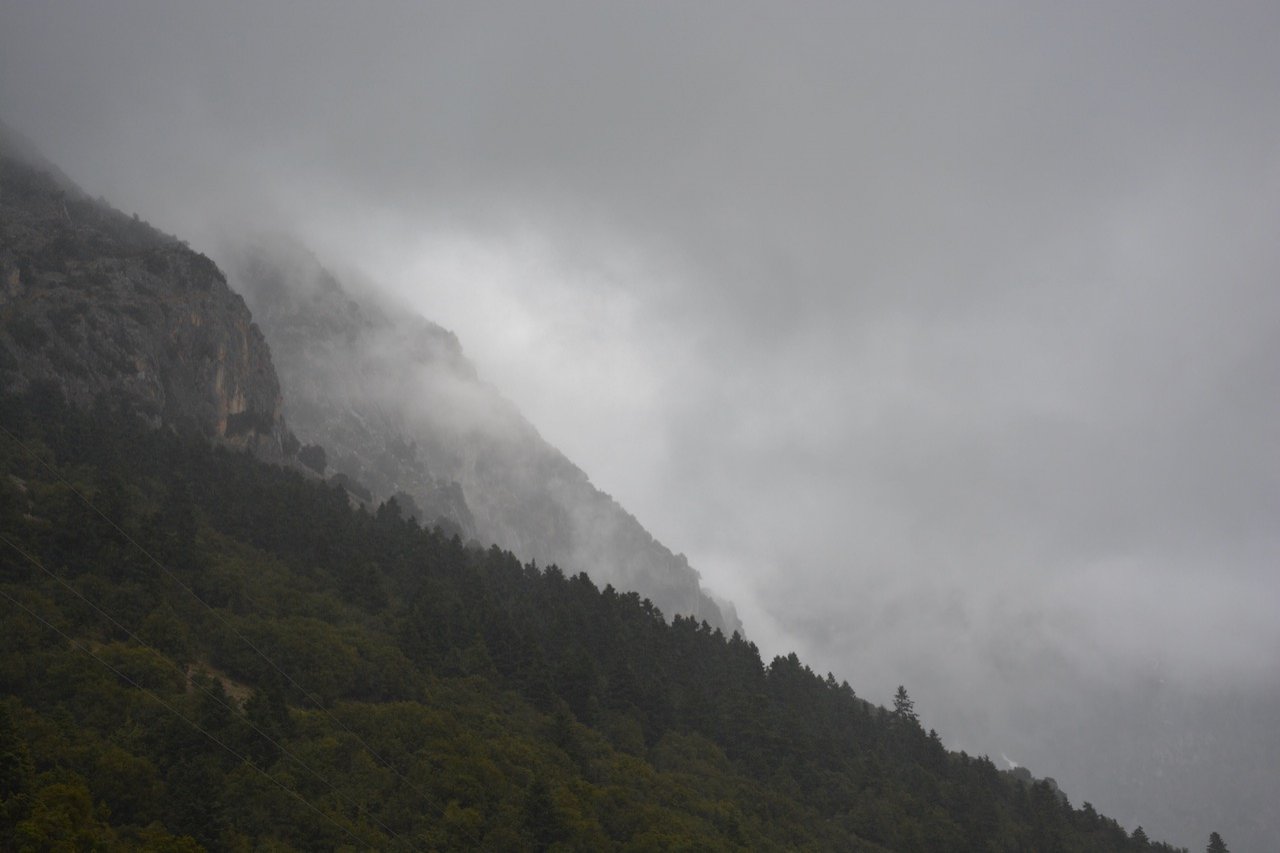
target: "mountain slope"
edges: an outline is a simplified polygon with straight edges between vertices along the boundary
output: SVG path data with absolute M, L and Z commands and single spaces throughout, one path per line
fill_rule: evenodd
M 215 267 L 174 240 L 79 194 L 54 170 L 6 159 L 0 199 L 6 293 L 0 308 L 4 379 L 20 396 L 0 396 L 0 849 L 190 850 L 200 849 L 539 849 L 1162 850 L 1085 806 L 1075 810 L 1048 785 L 999 774 L 989 760 L 947 753 L 910 711 L 874 709 L 829 675 L 822 679 L 792 655 L 764 664 L 753 644 L 683 617 L 666 622 L 648 600 L 462 541 L 409 523 L 394 504 L 354 509 L 345 492 L 226 448 L 249 448 L 267 456 L 287 450 L 275 377 L 260 337 Z M 399 343 L 382 366 L 434 366 L 458 351 L 439 330 L 422 325 L 424 356 Z M 459 356 L 444 374 L 464 393 L 476 390 Z M 468 410 L 456 403 L 435 413 L 444 420 Z M 384 316 L 374 328 L 405 328 Z
M 353 508 L 340 489 L 223 449 L 191 433 L 142 430 L 136 419 L 66 409 L 55 398 L 0 398 L 0 702 L 0 848 L 121 850 L 362 849 L 1024 851 L 1172 851 L 1083 806 L 1076 810 L 1050 784 L 999 773 L 988 759 L 946 752 L 905 700 L 891 712 L 870 706 L 830 676 L 820 677 L 792 655 L 765 664 L 752 644 L 679 617 L 668 623 L 636 595 L 597 589 L 586 576 L 537 569 L 496 548 L 477 549 L 405 521 L 387 505 L 374 514 Z
M 86 195 L 48 163 L 38 160 L 9 132 L 0 127 L 0 389 L 18 391 L 40 383 L 52 383 L 68 399 L 87 407 L 101 401 L 127 406 L 154 424 L 190 424 L 206 435 L 278 460 L 285 455 L 288 434 L 283 421 L 279 384 L 264 341 L 241 298 L 232 292 L 214 263 L 173 238 Z
M 466 534 L 572 573 L 586 571 L 595 581 L 646 595 L 667 615 L 690 615 L 731 632 L 739 626 L 735 614 L 723 611 L 699 585 L 699 577 L 686 560 L 657 541 L 613 499 L 596 489 L 585 474 L 542 438 L 509 402 L 480 380 L 451 333 L 412 314 L 382 306 L 376 297 L 362 293 L 359 304 L 308 252 L 285 240 L 261 241 L 226 251 L 231 283 L 245 295 L 265 333 L 283 381 L 288 422 L 303 442 L 324 447 L 329 467 L 367 486 L 378 500 L 407 495 L 425 523 L 444 518 Z

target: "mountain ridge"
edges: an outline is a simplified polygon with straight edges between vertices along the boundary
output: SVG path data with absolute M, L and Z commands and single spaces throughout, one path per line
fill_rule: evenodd
M 555 795 L 595 809 L 599 768 L 581 755 L 609 744 L 663 772 L 727 766 L 755 776 L 742 813 L 756 823 L 700 805 L 729 850 L 743 847 L 743 826 L 797 834 L 795 814 L 827 814 L 819 838 L 844 832 L 900 849 L 921 849 L 921 831 L 1002 838 L 1007 850 L 1068 830 L 1097 837 L 1097 845 L 1070 849 L 1150 849 L 1089 809 L 1074 810 L 1045 783 L 1010 788 L 984 760 L 946 754 L 936 736 L 865 704 L 829 675 L 824 681 L 791 655 L 764 666 L 751 643 L 672 609 L 667 622 L 649 600 L 560 571 L 407 524 L 393 503 L 353 509 L 346 493 L 236 454 L 210 452 L 209 442 L 275 460 L 292 458 L 279 384 L 265 339 L 214 263 L 176 239 L 68 188 L 51 172 L 9 166 L 0 177 L 0 346 L 2 388 L 31 398 L 0 406 L 9 434 L 0 450 L 8 476 L 0 480 L 0 528 L 27 550 L 4 550 L 3 595 L 27 616 L 4 620 L 6 659 L 0 674 L 10 696 L 0 704 L 0 747 L 34 755 L 41 764 L 0 779 L 0 817 L 22 816 L 24 838 L 54 825 L 37 821 L 63 797 L 92 806 L 103 795 L 121 815 L 158 814 L 137 805 L 158 790 L 198 792 L 193 813 L 164 816 L 182 830 L 211 832 L 198 806 L 207 791 L 235 785 L 216 775 L 196 779 L 157 744 L 134 741 L 125 729 L 84 734 L 124 707 L 123 723 L 155 718 L 144 698 L 87 676 L 80 648 L 101 649 L 158 689 L 172 681 L 159 668 L 212 660 L 254 696 L 212 712 L 177 689 L 172 701 L 236 733 L 267 704 L 276 725 L 300 724 L 314 733 L 317 718 L 297 695 L 289 708 L 263 670 L 160 587 L 152 566 L 127 547 L 141 541 L 236 621 L 306 665 L 295 670 L 323 685 L 321 707 L 352 700 L 382 720 L 398 713 L 397 702 L 424 701 L 423 678 L 516 692 L 547 718 L 523 708 L 525 730 L 564 778 Z M 513 792 L 530 781 L 523 770 L 508 778 L 499 809 L 468 799 L 459 806 L 510 841 Z M 154 645 L 139 648 L 116 627 L 95 627 L 67 590 L 119 613 Z M 410 336 L 409 363 L 462 354 L 429 323 Z M 579 839 L 631 839 L 603 810 Z M 162 431 L 110 437 L 120 408 Z M 609 632 L 629 621 L 642 627 L 633 644 Z M 566 489 L 587 478 L 564 459 Z M 242 783 L 228 801 L 254 811 Z M 460 363 L 452 366 L 467 391 L 476 377 Z M 136 840 L 153 830 L 119 817 Z M 80 411 L 62 414 L 53 402 L 61 396 Z M 492 719 L 499 705 L 470 696 Z M 379 354 L 394 361 L 406 351 L 397 345 Z M 88 739 L 64 750 L 55 737 Z M 418 826 L 440 845 L 441 828 Z M 944 800 L 952 815 L 926 814 Z M 970 815 L 969 800 L 995 809 Z M 270 844 L 272 822 L 255 824 Z M 309 830 L 291 829 L 304 848 Z M 300 511 L 322 505 L 323 518 Z M 117 779 L 121 760 L 133 775 Z M 94 752 L 123 742 L 128 750 Z
M 481 380 L 453 334 L 422 317 L 391 309 L 369 293 L 358 302 L 305 250 L 276 239 L 234 268 L 234 290 L 217 264 L 178 239 L 87 194 L 12 131 L 0 131 L 0 389 L 16 393 L 46 382 L 78 406 L 124 405 L 153 426 L 191 424 L 206 436 L 268 459 L 333 473 L 373 504 L 394 498 L 403 513 L 487 544 L 493 542 L 570 572 L 587 571 L 601 581 L 650 596 L 667 615 L 690 614 L 728 632 L 742 628 L 730 605 L 712 600 L 685 558 L 664 547 L 612 498 L 594 488 L 586 474 L 545 441 L 509 401 Z
M 153 425 L 191 423 L 206 436 L 278 461 L 290 455 L 293 440 L 283 419 L 280 387 L 266 344 L 242 298 L 231 291 L 216 264 L 181 241 L 84 193 L 65 175 L 8 132 L 0 131 L 0 370 L 0 388 L 16 393 L 38 383 L 53 383 L 66 398 L 85 408 L 98 404 L 125 405 Z
M 640 591 L 668 615 L 690 615 L 730 632 L 742 627 L 731 607 L 711 599 L 687 559 L 667 549 L 613 498 L 596 488 L 585 473 L 539 435 L 513 404 L 481 379 L 453 333 L 409 311 L 393 308 L 374 292 L 362 292 L 357 299 L 302 245 L 281 236 L 231 244 L 222 250 L 232 285 L 242 292 L 264 330 L 283 381 L 288 422 L 303 442 L 325 447 L 328 466 L 369 488 L 377 501 L 395 497 L 426 524 L 443 520 L 463 533 L 572 573 L 585 571 L 598 582 Z

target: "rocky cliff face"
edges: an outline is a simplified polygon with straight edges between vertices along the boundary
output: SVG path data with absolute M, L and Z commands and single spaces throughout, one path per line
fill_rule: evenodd
M 495 390 L 481 382 L 452 333 L 406 311 L 388 309 L 366 294 L 358 303 L 307 251 L 279 239 L 227 250 L 224 261 L 233 285 L 246 296 L 269 341 L 284 385 L 287 418 L 301 441 L 324 447 L 328 468 L 364 484 L 378 501 L 399 494 L 401 503 L 412 503 L 424 524 L 440 521 L 482 541 L 496 543 L 526 559 L 557 564 L 568 573 L 586 572 L 597 582 L 646 595 L 666 614 L 694 615 L 728 631 L 740 627 L 735 614 L 723 612 L 699 585 L 699 577 L 682 555 L 673 554 L 550 444 Z
M 452 334 L 419 318 L 402 317 L 398 325 L 374 306 L 359 306 L 309 254 L 285 240 L 276 240 L 227 254 L 234 284 L 249 300 L 255 317 L 270 338 L 275 363 L 287 391 L 287 420 L 304 425 L 297 434 L 305 446 L 298 457 L 319 473 L 337 475 L 362 499 L 382 501 L 394 496 L 405 513 L 428 525 L 439 525 L 468 539 L 478 532 L 460 485 L 436 469 L 443 460 L 438 448 L 421 446 L 419 440 L 431 441 L 413 428 L 413 413 L 424 389 L 414 389 L 408 378 L 429 370 L 446 372 L 468 382 L 476 379 Z
M 281 459 L 290 440 L 283 422 L 280 388 L 265 342 L 242 299 L 231 291 L 213 262 L 146 224 L 87 197 L 50 164 L 41 161 L 10 134 L 0 128 L 0 389 L 20 392 L 37 383 L 53 384 L 72 403 L 87 407 L 102 399 L 131 409 L 152 423 L 195 427 L 205 435 L 271 459 Z

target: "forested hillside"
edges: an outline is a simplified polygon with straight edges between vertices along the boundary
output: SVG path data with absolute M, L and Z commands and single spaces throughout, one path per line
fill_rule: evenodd
M 392 504 L 371 513 L 352 508 L 344 491 L 173 430 L 148 431 L 101 406 L 91 412 L 68 409 L 49 388 L 0 403 L 0 849 L 303 849 L 758 850 L 1171 850 L 1067 800 L 1047 782 L 1027 783 L 997 770 L 989 759 L 948 752 L 921 724 L 904 691 L 893 712 L 870 706 L 843 683 L 814 673 L 793 655 L 763 663 L 754 644 L 683 617 L 668 623 L 650 602 L 496 549 L 480 550 L 406 520 Z

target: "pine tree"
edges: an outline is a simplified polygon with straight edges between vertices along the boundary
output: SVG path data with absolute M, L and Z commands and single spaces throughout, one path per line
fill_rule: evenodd
M 899 685 L 894 700 L 894 717 L 900 720 L 918 723 L 918 716 L 915 711 L 913 701 L 909 696 L 904 686 Z
M 1228 848 L 1219 834 L 1216 831 L 1211 833 L 1208 845 L 1206 849 L 1206 853 L 1229 853 Z
M 0 803 L 27 791 L 32 771 L 31 759 L 25 743 L 19 734 L 7 704 L 0 703 Z
M 522 812 L 522 821 L 525 832 L 531 842 L 531 850 L 546 851 L 556 842 L 562 840 L 566 833 L 564 822 L 552 799 L 549 787 L 541 778 L 536 775 L 526 794 Z
M 16 845 L 13 830 L 30 810 L 30 783 L 33 772 L 31 759 L 26 744 L 18 732 L 7 704 L 0 701 L 0 849 L 15 849 Z

